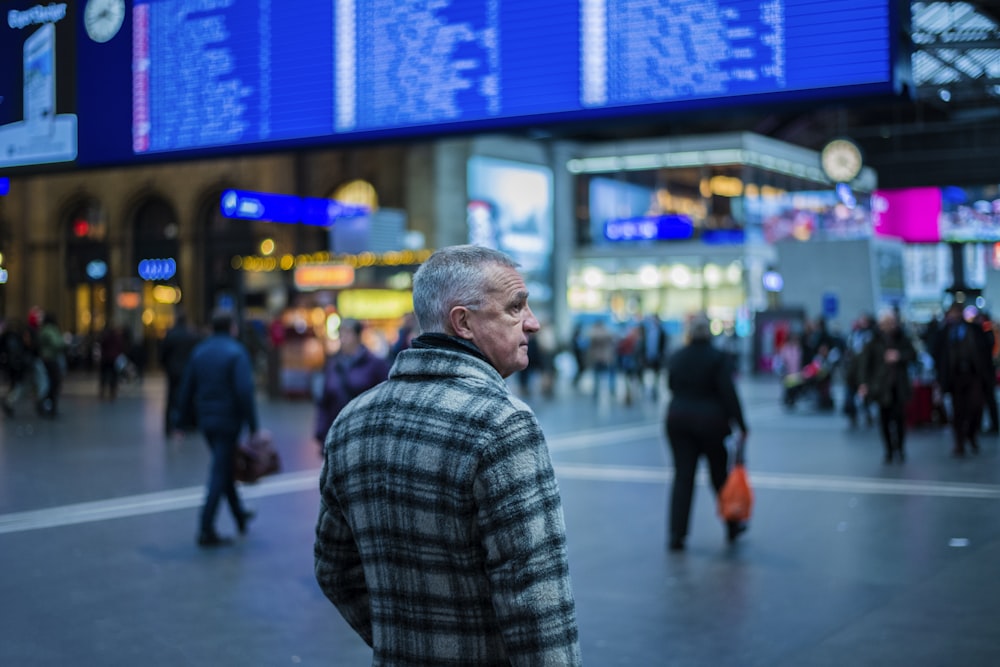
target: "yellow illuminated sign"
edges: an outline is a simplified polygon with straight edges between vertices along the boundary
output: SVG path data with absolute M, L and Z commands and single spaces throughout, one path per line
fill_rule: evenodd
M 294 285 L 301 290 L 327 289 L 344 287 L 352 285 L 355 279 L 355 271 L 353 267 L 342 264 L 313 264 L 296 267 L 294 274 Z
M 361 320 L 384 319 L 395 319 L 413 311 L 412 294 L 406 291 L 375 289 L 359 289 L 357 290 L 345 290 L 338 295 L 337 308 L 341 317 Z

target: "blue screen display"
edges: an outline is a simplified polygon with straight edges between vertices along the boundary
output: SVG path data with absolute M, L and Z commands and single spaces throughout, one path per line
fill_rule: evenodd
M 75 76 L 75 100 L 59 99 L 55 113 L 74 112 L 78 125 L 65 121 L 60 132 L 78 132 L 78 153 L 60 158 L 81 166 L 115 165 L 266 150 L 525 127 L 568 121 L 588 121 L 720 106 L 895 93 L 901 84 L 895 77 L 901 3 L 894 0 L 346 0 L 122 0 L 124 19 L 96 37 L 86 17 L 88 0 L 67 1 L 56 40 L 25 45 L 29 29 L 1 26 L 0 43 L 5 62 L 22 62 L 28 51 L 55 61 L 56 77 Z M 31 74 L 30 64 L 0 71 L 0 136 L 6 123 L 49 130 L 50 123 L 40 111 L 55 95 L 51 80 Z M 29 151 L 20 159 L 0 155 L 0 168 L 38 164 Z M 39 2 L 17 2 L 22 24 Z M 75 35 L 62 35 L 68 25 L 76 25 Z

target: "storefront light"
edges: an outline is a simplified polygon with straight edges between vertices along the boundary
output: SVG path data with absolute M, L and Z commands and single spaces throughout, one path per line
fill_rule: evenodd
M 743 192 L 744 186 L 742 180 L 737 177 L 721 175 L 715 175 L 710 180 L 710 188 L 712 194 L 725 197 L 739 197 Z
M 671 282 L 678 287 L 686 287 L 690 285 L 692 280 L 692 277 L 690 268 L 682 264 L 678 264 L 671 268 L 670 275 Z
M 658 287 L 660 283 L 659 273 L 656 267 L 651 265 L 644 265 L 639 269 L 638 276 L 640 284 L 646 288 L 651 288 Z
M 341 317 L 335 313 L 331 313 L 326 319 L 325 324 L 326 336 L 332 340 L 339 340 L 339 330 L 341 322 Z
M 597 312 L 604 307 L 604 300 L 601 293 L 597 290 L 579 287 L 572 287 L 567 290 L 567 302 L 572 310 L 584 312 Z
M 726 269 L 726 278 L 729 283 L 734 284 L 740 284 L 742 280 L 742 268 L 739 262 L 731 262 Z
M 718 265 L 711 263 L 704 265 L 703 272 L 703 277 L 706 285 L 710 288 L 718 287 L 722 283 L 723 274 L 721 269 Z
M 181 296 L 180 290 L 173 286 L 167 285 L 156 285 L 152 291 L 153 298 L 157 303 L 166 304 L 175 304 L 180 302 Z
M 596 267 L 586 267 L 582 273 L 582 277 L 584 284 L 588 287 L 596 289 L 601 287 L 605 281 L 605 275 L 603 271 Z

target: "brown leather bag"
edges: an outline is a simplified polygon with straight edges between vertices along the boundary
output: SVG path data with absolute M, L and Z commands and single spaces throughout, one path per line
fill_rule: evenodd
M 234 477 L 236 481 L 247 483 L 254 483 L 262 477 L 277 473 L 281 468 L 280 456 L 273 445 L 272 433 L 265 430 L 261 430 L 238 445 L 234 463 Z

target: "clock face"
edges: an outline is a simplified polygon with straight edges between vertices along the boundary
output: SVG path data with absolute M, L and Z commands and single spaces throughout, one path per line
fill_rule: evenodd
M 850 182 L 860 173 L 863 163 L 860 149 L 851 141 L 844 139 L 836 139 L 827 144 L 823 149 L 821 155 L 821 164 L 825 174 L 832 180 L 836 182 Z
M 125 0 L 88 0 L 84 13 L 84 24 L 88 35 L 93 41 L 101 43 L 107 42 L 117 34 L 123 23 L 125 16 Z

